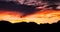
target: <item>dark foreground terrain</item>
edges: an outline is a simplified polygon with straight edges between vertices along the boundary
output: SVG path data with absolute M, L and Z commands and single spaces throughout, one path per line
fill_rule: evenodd
M 27 23 L 26 22 L 16 23 L 13 24 L 7 21 L 0 21 L 0 32 L 56 32 L 60 31 L 60 21 L 56 23 L 51 24 L 45 23 L 47 24 L 41 24 L 39 25 L 33 22 Z
M 26 22 L 16 23 L 13 24 L 8 21 L 0 21 L 0 32 L 56 32 L 60 31 L 60 21 L 59 21 L 56 23 L 51 24 L 45 23 L 47 24 L 41 24 L 39 25 L 33 22 L 27 23 Z M 36 12 L 35 8 L 37 8 L 35 6 L 31 6 L 23 5 L 19 5 L 13 2 L 1 2 L 0 0 L 0 11 L 2 9 L 3 10 L 7 9 L 5 10 L 11 10 L 16 11 L 14 10 L 25 13 L 25 15 L 24 16 L 28 14 L 30 14 Z M 50 7 L 49 5 L 48 7 Z M 52 6 L 51 5 L 51 7 L 52 7 Z M 54 5 L 54 7 L 55 7 L 55 6 Z M 29 9 L 26 9 L 27 8 Z M 28 13 L 27 14 L 27 12 L 28 12 Z

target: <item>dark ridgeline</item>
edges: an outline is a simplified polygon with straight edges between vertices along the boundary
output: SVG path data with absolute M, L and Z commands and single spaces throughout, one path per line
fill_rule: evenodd
M 34 32 L 35 31 L 40 32 L 38 31 L 43 32 L 53 32 L 51 31 L 55 32 L 59 31 L 60 27 L 60 21 L 56 23 L 51 24 L 45 23 L 47 24 L 41 24 L 39 25 L 34 22 L 30 22 L 28 23 L 24 22 L 16 23 L 13 24 L 7 21 L 0 21 L 0 31 L 4 32 L 2 31 L 7 32 Z
M 22 32 L 20 31 L 24 32 L 22 31 L 28 31 L 26 30 L 27 28 L 27 23 L 26 22 L 22 22 L 20 23 L 15 23 L 13 27 L 15 32 Z
M 7 21 L 2 20 L 1 22 L 0 20 L 0 31 L 4 32 L 4 31 L 8 32 L 13 30 L 11 29 L 12 27 L 12 23 L 11 23 Z

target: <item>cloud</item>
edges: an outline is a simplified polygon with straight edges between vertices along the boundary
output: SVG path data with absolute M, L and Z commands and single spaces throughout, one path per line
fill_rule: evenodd
M 53 4 L 60 3 L 60 0 L 42 0 L 43 2 L 47 2 L 51 4 Z
M 1 1 L 18 1 L 16 0 L 0 0 Z
M 37 11 L 36 10 L 35 8 L 37 7 L 33 6 L 30 6 L 18 4 L 12 1 L 10 2 L 3 1 L 5 2 L 1 1 L 0 2 L 0 9 L 5 10 L 11 10 L 21 12 L 25 14 L 23 15 L 31 14 Z

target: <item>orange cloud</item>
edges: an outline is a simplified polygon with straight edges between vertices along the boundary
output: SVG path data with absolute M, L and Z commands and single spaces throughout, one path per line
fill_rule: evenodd
M 31 14 L 21 18 L 22 14 L 19 12 L 7 11 L 1 12 L 0 15 L 0 20 L 6 20 L 11 22 L 12 23 L 23 22 L 24 21 L 29 23 L 30 22 L 34 22 L 38 24 L 43 23 L 41 24 L 47 23 L 51 24 L 57 22 L 59 19 L 60 21 L 60 10 L 44 10 L 36 12 L 33 14 Z

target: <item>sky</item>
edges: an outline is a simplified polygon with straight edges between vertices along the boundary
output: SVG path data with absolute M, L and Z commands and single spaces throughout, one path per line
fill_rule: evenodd
M 22 12 L 25 14 L 28 14 L 33 12 L 34 10 L 35 12 L 35 7 L 33 6 L 21 5 L 14 2 L 6 2 L 0 1 L 0 9 L 10 10 Z
M 31 5 L 30 7 L 29 5 L 21 5 L 21 4 L 17 4 L 18 2 L 14 2 L 14 1 L 17 1 L 17 0 L 0 0 L 0 9 L 13 10 L 13 11 L 23 12 L 24 15 L 31 14 L 37 11 L 36 6 Z M 47 2 L 47 3 L 49 2 L 49 3 L 56 3 L 59 2 L 59 0 L 58 1 L 57 0 L 42 0 L 43 2 Z M 18 1 L 21 1 L 21 0 L 18 0 Z M 8 1 L 6 2 L 6 1 Z M 11 1 L 11 2 L 10 1 Z M 20 2 L 19 3 L 20 3 Z
M 32 6 L 31 2 L 34 2 L 35 4 L 35 1 L 38 2 L 39 1 L 46 2 L 50 4 L 60 3 L 60 0 L 31 0 L 27 1 L 29 0 L 0 0 L 1 1 L 16 1 L 20 3 L 21 4 L 28 3 L 30 3 Z M 26 4 L 26 5 L 27 5 L 28 4 Z
M 49 21 L 49 23 L 54 22 L 58 20 L 60 20 L 60 10 L 57 10 L 55 11 L 55 10 L 45 10 L 44 11 L 40 9 L 40 10 L 39 9 L 37 11 L 36 6 L 33 5 L 24 5 L 24 4 L 18 4 L 18 2 L 13 2 L 13 1 L 6 1 L 4 0 L 4 1 L 2 1 L 0 0 L 0 13 L 1 11 L 4 10 L 4 13 L 0 14 L 4 16 L 0 16 L 5 19 L 11 20 L 14 19 L 14 21 L 16 21 L 16 22 L 21 19 L 19 17 L 20 17 L 20 14 L 19 13 L 22 13 L 23 15 L 22 15 L 24 18 L 23 20 L 25 20 L 25 21 L 35 21 L 36 22 L 37 21 L 39 23 L 41 22 L 41 23 L 47 23 L 47 21 Z M 52 1 L 52 0 L 50 0 L 48 1 L 48 0 L 43 2 L 44 2 L 48 3 L 49 2 L 50 5 L 50 2 L 52 2 L 52 3 L 57 3 L 55 0 Z M 14 13 L 11 12 L 9 11 L 13 11 Z M 15 13 L 15 12 L 19 12 L 19 13 Z M 6 15 L 6 14 L 9 14 L 9 15 Z M 13 16 L 10 15 L 13 14 Z M 8 11 L 8 13 L 6 11 Z M 25 15 L 26 17 L 24 17 Z M 15 20 L 16 18 L 17 20 Z M 51 1 L 49 2 L 49 1 Z M 16 16 L 16 15 L 18 15 Z M 25 18 L 27 18 L 25 19 Z M 20 3 L 20 2 L 19 2 Z M 14 11 L 15 11 L 15 12 Z M 42 11 L 42 12 L 41 12 Z M 10 12 L 10 13 L 9 12 Z M 11 14 L 10 13 L 11 13 Z M 14 14 L 15 13 L 15 14 Z M 5 16 L 4 15 L 5 15 Z M 19 17 L 18 16 L 19 16 Z M 33 19 L 32 19 L 33 18 Z
M 24 15 L 31 14 L 38 11 L 36 8 L 36 6 L 32 5 L 31 6 L 27 5 L 18 4 L 18 2 L 21 3 L 18 1 L 23 1 L 21 0 L 16 1 L 18 0 L 0 0 L 0 9 L 11 10 L 21 12 L 23 12 Z M 40 0 L 43 2 L 50 3 L 48 4 L 52 3 L 53 4 L 59 2 L 60 0 L 56 1 L 58 0 Z M 7 1 L 7 2 L 6 3 L 6 1 Z M 14 2 L 15 1 L 17 2 Z
M 41 0 L 44 2 L 48 2 L 49 4 L 53 4 L 60 3 L 60 0 Z

